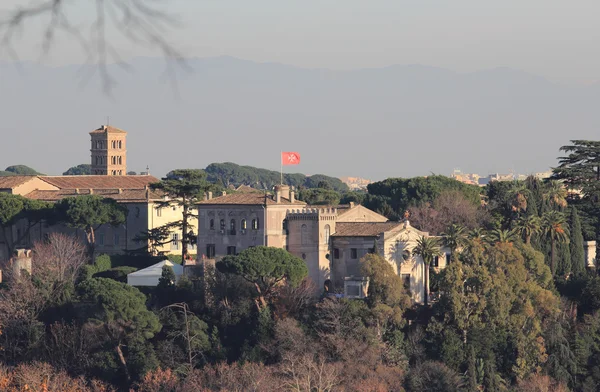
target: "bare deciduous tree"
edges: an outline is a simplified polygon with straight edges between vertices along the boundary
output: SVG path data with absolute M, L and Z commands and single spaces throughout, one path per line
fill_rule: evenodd
M 86 25 L 85 21 L 74 20 L 72 16 L 73 3 L 65 0 L 42 0 L 35 2 L 27 2 L 8 11 L 4 15 L 0 14 L 0 44 L 14 59 L 18 59 L 18 53 L 15 48 L 17 39 L 22 31 L 33 24 L 44 26 L 41 39 L 43 56 L 47 55 L 55 43 L 56 36 L 61 33 L 69 36 L 79 44 L 87 59 L 87 64 L 95 64 L 94 70 L 99 76 L 106 93 L 110 93 L 116 82 L 109 72 L 108 65 L 112 62 L 126 66 L 113 41 L 107 36 L 107 32 L 117 32 L 119 36 L 137 45 L 149 47 L 159 51 L 167 61 L 166 74 L 173 82 L 175 77 L 173 65 L 178 64 L 183 67 L 182 56 L 166 38 L 168 30 L 177 26 L 178 20 L 159 5 L 169 3 L 165 0 L 88 0 L 84 2 L 95 9 L 92 23 Z M 89 73 L 85 79 L 94 75 Z
M 75 237 L 57 233 L 51 233 L 46 241 L 34 244 L 33 269 L 33 275 L 47 282 L 52 282 L 60 285 L 75 281 L 80 269 L 86 262 L 88 258 L 85 245 Z

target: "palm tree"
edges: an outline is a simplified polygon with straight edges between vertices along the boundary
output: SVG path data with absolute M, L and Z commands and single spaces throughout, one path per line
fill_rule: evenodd
M 490 244 L 503 243 L 510 243 L 514 241 L 516 237 L 516 232 L 514 230 L 493 229 L 495 230 L 490 231 L 488 237 Z
M 417 244 L 413 251 L 415 255 L 421 256 L 424 262 L 425 273 L 424 290 L 424 303 L 426 307 L 428 305 L 429 289 L 429 270 L 432 263 L 435 257 L 442 255 L 438 239 L 434 237 L 430 237 L 420 236 L 416 242 Z
M 538 216 L 534 215 L 526 215 L 528 216 L 523 216 L 517 220 L 515 229 L 518 233 L 524 237 L 525 243 L 529 245 L 531 241 L 531 237 L 535 234 L 539 232 L 541 228 L 541 220 Z
M 550 204 L 558 207 L 563 208 L 567 206 L 567 191 L 563 185 L 559 181 L 551 180 L 546 185 L 544 188 L 544 199 L 550 201 Z
M 555 246 L 556 242 L 568 242 L 569 238 L 569 234 L 566 219 L 563 213 L 556 211 L 549 211 L 543 215 L 542 232 L 551 239 L 551 269 L 553 276 L 556 270 L 555 265 Z
M 456 224 L 452 224 L 445 232 L 441 234 L 443 239 L 444 245 L 450 249 L 450 261 L 454 261 L 455 257 L 455 252 L 466 244 L 467 238 L 464 227 L 460 225 Z
M 523 184 L 519 182 L 515 181 L 514 187 L 511 191 L 510 206 L 513 211 L 519 213 L 522 211 L 526 211 L 528 199 L 531 195 L 530 190 Z
M 476 239 L 480 240 L 483 239 L 485 237 L 484 230 L 481 228 L 475 228 L 471 230 L 467 233 L 468 240 L 469 239 L 473 240 Z

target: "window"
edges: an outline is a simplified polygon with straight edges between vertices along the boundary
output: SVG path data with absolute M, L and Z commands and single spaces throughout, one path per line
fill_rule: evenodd
M 222 219 L 220 221 L 220 230 L 225 230 L 225 221 L 226 220 Z
M 350 285 L 350 284 L 346 286 L 346 296 L 351 297 L 359 297 L 360 295 L 360 286 L 358 285 Z
M 231 219 L 230 224 L 230 234 L 235 235 L 236 233 L 236 221 L 235 219 Z
M 136 207 L 136 210 L 135 217 L 138 218 L 140 217 L 140 208 L 138 207 Z
M 120 244 L 120 237 L 118 233 L 114 233 L 113 242 L 114 245 L 117 246 Z
M 236 247 L 234 246 L 228 246 L 227 249 L 227 255 L 236 255 Z
M 327 244 L 329 244 L 330 234 L 330 226 L 328 225 L 326 225 L 324 229 L 325 229 L 324 243 Z
M 303 245 L 307 245 L 308 243 L 308 229 L 306 224 L 303 224 L 301 227 L 301 244 Z
M 254 230 L 258 230 L 259 227 L 259 223 L 258 218 L 256 218 L 252 220 L 252 229 Z
M 451 253 L 446 253 L 445 256 L 446 256 L 446 260 L 447 264 L 449 264 L 451 259 Z
M 98 236 L 98 244 L 102 246 L 104 245 L 104 233 L 100 233 Z
M 242 219 L 240 225 L 240 229 L 242 230 L 246 230 L 247 228 L 247 224 L 246 219 Z
M 118 144 L 118 148 L 121 149 L 122 149 L 122 141 L 119 141 Z
M 377 253 L 376 252 L 376 250 L 374 246 L 373 248 L 369 248 L 368 251 L 368 253 L 373 254 Z
M 215 256 L 215 244 L 207 244 L 206 247 L 206 254 L 207 258 L 214 258 Z
M 172 233 L 171 250 L 178 250 L 179 248 L 179 237 L 178 233 L 174 233 L 173 235 Z
M 282 231 L 287 232 L 288 228 L 288 224 L 287 219 L 284 219 L 282 222 Z
M 358 252 L 357 248 L 351 248 L 351 259 L 357 259 L 358 257 Z
M 403 283 L 404 287 L 408 290 L 410 290 L 410 274 L 402 274 L 401 276 Z
M 162 215 L 162 210 L 159 206 L 157 209 L 157 217 L 161 217 Z
M 339 259 L 340 257 L 340 253 L 338 248 L 334 248 L 334 259 Z
M 306 260 L 306 254 L 304 253 L 302 253 L 302 259 L 305 260 Z
M 214 230 L 214 219 L 210 219 L 209 224 L 209 226 L 210 230 Z
M 439 256 L 435 256 L 433 260 L 432 266 L 435 267 L 439 267 Z

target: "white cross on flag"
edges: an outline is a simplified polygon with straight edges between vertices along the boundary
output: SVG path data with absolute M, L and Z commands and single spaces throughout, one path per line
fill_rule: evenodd
M 282 165 L 298 165 L 300 162 L 300 154 L 296 152 L 282 152 Z

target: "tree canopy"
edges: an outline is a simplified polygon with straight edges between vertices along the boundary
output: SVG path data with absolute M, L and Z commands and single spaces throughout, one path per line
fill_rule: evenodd
M 260 246 L 245 249 L 237 255 L 226 256 L 216 264 L 217 268 L 220 272 L 238 275 L 255 286 L 261 306 L 266 306 L 266 301 L 273 293 L 275 287 L 281 283 L 288 283 L 294 286 L 307 276 L 308 272 L 305 262 L 301 259 L 282 249 L 272 247 Z
M 63 175 L 91 175 L 91 165 L 89 164 L 79 164 L 79 165 L 69 168 L 67 171 L 63 172 Z
M 101 226 L 107 224 L 115 226 L 125 223 L 127 215 L 127 208 L 117 203 L 114 199 L 106 198 L 96 195 L 81 195 L 81 196 L 65 198 L 60 201 L 56 204 L 57 215 L 57 219 L 63 222 L 69 227 L 81 229 L 85 232 L 90 256 L 93 261 L 93 256 L 96 238 L 95 237 L 95 231 Z
M 227 187 L 231 185 L 236 187 L 240 185 L 248 185 L 260 189 L 265 189 L 269 190 L 280 183 L 281 172 L 248 166 L 242 166 L 229 162 L 223 163 L 212 163 L 206 167 L 207 179 L 213 183 L 220 183 Z M 349 190 L 347 185 L 337 178 L 319 174 L 308 176 L 301 174 L 284 174 L 283 179 L 285 184 L 301 188 L 319 188 L 319 183 L 324 182 L 333 190 L 337 192 L 345 192 Z
M 14 165 L 7 167 L 4 171 L 0 171 L 0 176 L 24 175 L 43 175 L 35 170 L 25 165 Z

